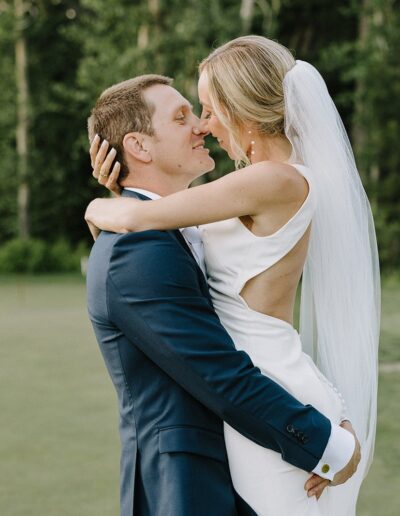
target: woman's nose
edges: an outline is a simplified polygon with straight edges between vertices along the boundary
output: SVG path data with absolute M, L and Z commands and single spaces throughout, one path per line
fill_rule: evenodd
M 206 120 L 199 120 L 199 123 L 195 126 L 193 130 L 194 134 L 198 135 L 200 134 L 207 135 L 209 134 L 208 125 Z

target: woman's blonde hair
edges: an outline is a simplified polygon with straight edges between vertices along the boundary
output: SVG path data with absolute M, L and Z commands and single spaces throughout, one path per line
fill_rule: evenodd
M 217 48 L 206 58 L 202 61 L 199 67 L 199 73 L 206 72 L 211 106 L 215 114 L 229 132 L 231 147 L 238 157 L 237 164 L 250 164 L 240 136 L 245 124 L 266 135 L 277 135 L 284 134 L 284 102 L 283 81 L 286 74 L 295 64 L 295 59 L 288 49 L 276 42 L 260 36 L 251 35 L 237 38 Z

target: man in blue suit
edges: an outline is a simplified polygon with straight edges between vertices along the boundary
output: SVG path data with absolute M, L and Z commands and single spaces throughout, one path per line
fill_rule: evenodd
M 89 313 L 102 354 L 118 395 L 120 416 L 121 456 L 121 516 L 227 516 L 256 514 L 235 492 L 231 482 L 223 436 L 223 419 L 248 438 L 281 454 L 285 461 L 315 474 L 307 489 L 320 493 L 330 479 L 342 483 L 353 474 L 359 461 L 358 445 L 350 432 L 334 425 L 311 406 L 304 406 L 272 380 L 262 375 L 244 352 L 237 351 L 214 311 L 203 272 L 201 248 L 179 231 L 170 231 L 149 231 L 125 234 L 101 233 L 91 251 L 87 280 Z M 203 147 L 205 134 L 188 101 L 170 86 L 171 80 L 162 76 L 148 75 L 125 81 L 106 90 L 98 100 L 89 120 L 89 136 L 92 141 L 96 133 L 106 140 L 95 167 L 97 173 L 108 143 L 114 147 L 121 166 L 120 178 L 124 188 L 123 195 L 144 200 L 170 194 L 187 187 L 195 178 L 214 168 L 214 162 Z M 110 164 L 107 160 L 100 174 L 105 174 Z

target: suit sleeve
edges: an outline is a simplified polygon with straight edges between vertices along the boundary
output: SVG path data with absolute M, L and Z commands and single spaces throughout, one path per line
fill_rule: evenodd
M 303 405 L 276 383 L 264 375 L 254 366 L 246 353 L 236 350 L 231 339 L 221 324 L 210 302 L 201 291 L 195 262 L 167 232 L 148 231 L 122 235 L 115 244 L 110 262 L 107 283 L 107 296 L 109 317 L 131 342 L 194 397 L 243 435 L 262 446 L 279 452 L 284 460 L 306 471 L 312 471 L 322 456 L 331 433 L 331 422 L 310 405 Z

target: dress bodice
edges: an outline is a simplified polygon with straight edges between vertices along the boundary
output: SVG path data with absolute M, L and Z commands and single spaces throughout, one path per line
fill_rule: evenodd
M 315 195 L 309 180 L 306 166 L 296 164 L 295 168 L 308 180 L 309 190 L 307 197 L 301 207 L 282 227 L 272 234 L 264 237 L 256 236 L 237 218 L 222 221 L 202 226 L 202 233 L 208 276 L 208 281 L 213 297 L 217 295 L 236 297 L 242 290 L 245 284 L 252 278 L 271 267 L 282 259 L 299 241 L 306 231 L 312 219 L 315 209 Z

